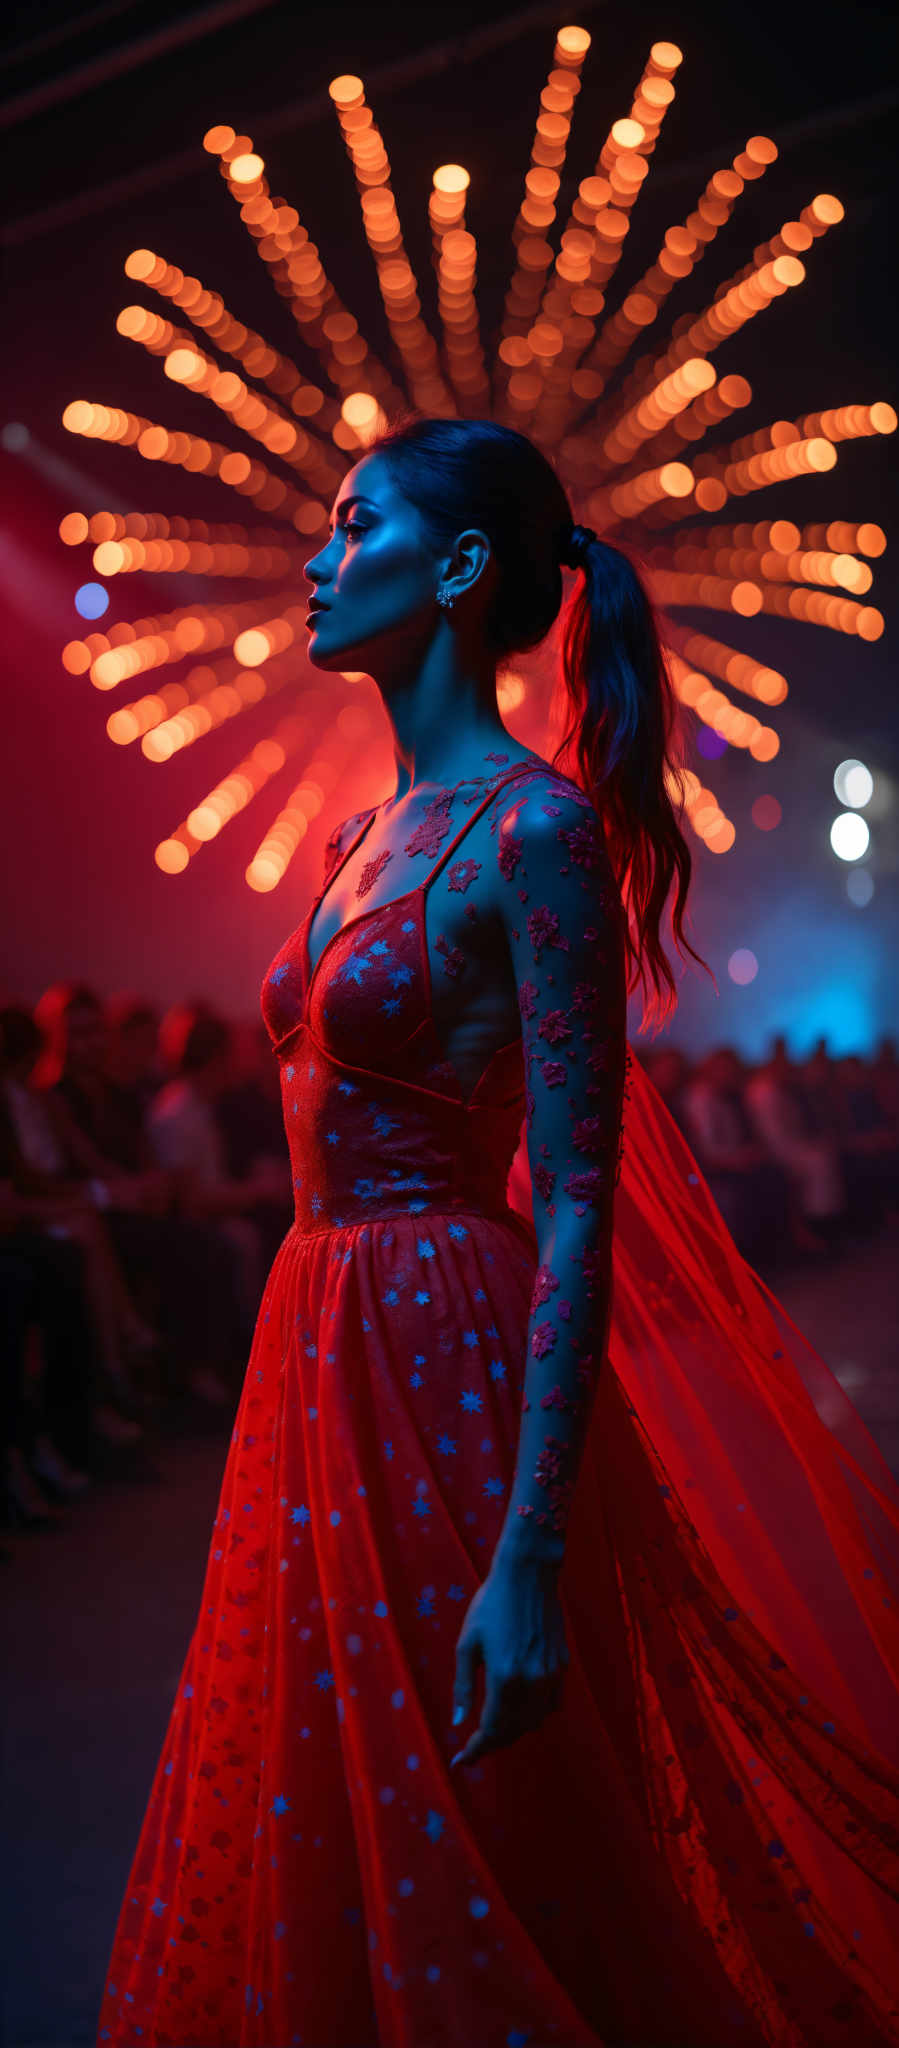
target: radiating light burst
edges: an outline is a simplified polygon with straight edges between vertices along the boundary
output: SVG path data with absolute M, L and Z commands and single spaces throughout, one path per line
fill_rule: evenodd
M 335 287 L 296 205 L 274 194 L 252 136 L 218 123 L 202 139 L 317 372 L 312 376 L 230 312 L 221 296 L 157 251 L 136 247 L 123 265 L 128 280 L 181 317 L 131 302 L 118 313 L 117 332 L 158 360 L 164 386 L 189 392 L 194 425 L 211 406 L 225 442 L 80 397 L 62 415 L 67 431 L 118 443 L 149 461 L 216 478 L 220 490 L 250 499 L 248 524 L 150 512 L 68 512 L 58 530 L 65 546 L 86 548 L 98 582 L 80 585 L 75 606 L 89 619 L 129 573 L 183 575 L 260 585 L 258 597 L 192 604 L 67 642 L 63 668 L 110 692 L 160 668 L 167 676 L 109 714 L 108 737 L 158 765 L 256 704 L 303 685 L 302 710 L 286 714 L 169 829 L 154 851 L 161 872 L 178 874 L 249 804 L 270 804 L 269 785 L 301 754 L 304 771 L 265 822 L 244 880 L 258 894 L 275 889 L 345 768 L 376 735 L 376 713 L 355 691 L 365 677 L 345 671 L 350 692 L 331 722 L 306 657 L 297 588 L 309 547 L 327 534 L 328 507 L 346 467 L 400 410 L 494 418 L 531 434 L 556 464 L 577 518 L 636 548 L 662 616 L 675 694 L 695 715 L 696 752 L 703 769 L 729 746 L 764 765 L 779 753 L 780 736 L 764 715 L 788 696 L 787 677 L 746 651 L 677 617 L 696 607 L 743 621 L 767 613 L 876 641 L 885 622 L 870 593 L 887 537 L 874 522 L 735 518 L 730 501 L 834 469 L 843 442 L 894 433 L 897 413 L 885 400 L 860 398 L 733 435 L 733 417 L 753 403 L 748 379 L 711 359 L 776 300 L 801 286 L 820 242 L 845 216 L 838 196 L 819 192 L 664 332 L 668 301 L 739 219 L 741 197 L 777 160 L 776 144 L 756 134 L 708 179 L 685 218 L 670 225 L 654 255 L 630 241 L 684 58 L 676 43 L 653 42 L 634 88 L 609 109 L 608 129 L 592 168 L 574 186 L 568 170 L 590 32 L 572 23 L 556 31 L 513 226 L 508 282 L 496 335 L 484 334 L 478 300 L 477 192 L 464 162 L 436 164 L 427 196 L 395 193 L 387 147 L 359 76 L 344 73 L 329 85 L 391 340 L 390 362 L 381 362 Z M 711 788 L 690 768 L 668 788 L 691 830 L 711 852 L 726 853 L 737 835 Z M 833 778 L 844 811 L 831 828 L 837 858 L 857 862 L 866 848 L 870 771 L 847 760 Z M 404 242 L 402 216 L 427 203 L 433 275 L 417 277 Z M 498 683 L 499 710 L 509 717 L 527 698 L 527 677 L 505 673 Z M 764 833 L 781 823 L 781 805 L 768 794 L 754 798 L 751 820 Z M 742 948 L 728 962 L 732 979 L 746 983 L 758 970 L 753 954 Z M 851 902 L 868 902 L 870 877 L 860 870 L 846 877 Z

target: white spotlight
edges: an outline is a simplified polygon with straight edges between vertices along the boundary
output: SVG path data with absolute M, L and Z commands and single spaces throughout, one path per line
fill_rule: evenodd
M 860 760 L 848 759 L 840 763 L 834 773 L 833 784 L 836 795 L 841 803 L 854 809 L 860 809 L 867 805 L 873 793 L 874 783 L 870 770 Z
M 864 819 L 855 811 L 844 811 L 835 818 L 830 829 L 830 840 L 833 851 L 841 860 L 852 861 L 860 859 L 867 850 L 870 838 L 869 829 Z

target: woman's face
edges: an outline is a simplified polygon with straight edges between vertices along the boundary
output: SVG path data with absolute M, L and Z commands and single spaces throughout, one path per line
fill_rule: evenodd
M 340 670 L 348 668 L 376 676 L 403 666 L 421 656 L 440 616 L 436 603 L 439 565 L 425 539 L 417 510 L 396 490 L 383 459 L 375 453 L 361 460 L 345 477 L 333 505 L 331 536 L 326 546 L 305 565 L 305 574 L 314 587 L 314 598 L 323 608 L 309 614 L 308 660 L 315 666 Z

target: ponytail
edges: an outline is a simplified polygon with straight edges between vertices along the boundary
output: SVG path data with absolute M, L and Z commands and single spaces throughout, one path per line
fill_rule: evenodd
M 568 496 L 547 455 L 524 434 L 489 420 L 409 417 L 396 418 L 370 445 L 369 453 L 382 456 L 398 490 L 416 507 L 435 555 L 443 553 L 462 529 L 477 525 L 490 539 L 497 572 L 495 593 L 484 619 L 485 638 L 497 662 L 536 647 L 545 639 L 563 607 L 563 566 L 584 570 L 565 621 L 562 681 L 572 721 L 553 759 L 554 768 L 573 738 L 576 766 L 572 774 L 600 816 L 626 913 L 628 988 L 653 986 L 641 1027 L 666 1021 L 677 1002 L 676 982 L 660 941 L 660 927 L 671 881 L 676 883 L 671 925 L 678 950 L 712 973 L 685 938 L 682 926 L 693 863 L 671 796 L 685 798 L 680 710 L 664 661 L 652 607 L 628 557 L 573 521 Z
M 641 1029 L 663 1026 L 677 1006 L 676 983 L 659 934 L 671 883 L 675 883 L 670 927 L 681 958 L 686 952 L 716 980 L 709 967 L 685 937 L 683 924 L 693 860 L 680 824 L 685 796 L 683 723 L 665 660 L 653 607 L 629 557 L 585 528 L 574 526 L 565 561 L 583 571 L 563 625 L 561 680 L 572 718 L 552 760 L 555 767 L 573 740 L 578 781 L 601 816 L 610 856 L 627 914 L 625 933 L 629 991 L 640 985 L 645 999 Z

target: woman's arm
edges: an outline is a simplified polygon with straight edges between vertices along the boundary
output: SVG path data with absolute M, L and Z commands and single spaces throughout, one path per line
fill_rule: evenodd
M 523 1406 L 514 1481 L 494 1560 L 530 1559 L 561 1565 L 573 1494 L 608 1332 L 611 1299 L 613 1213 L 627 1062 L 624 915 L 597 814 L 573 784 L 549 776 L 506 810 L 498 840 L 499 898 L 518 990 L 526 1068 L 527 1142 L 539 1260 L 529 1315 Z

